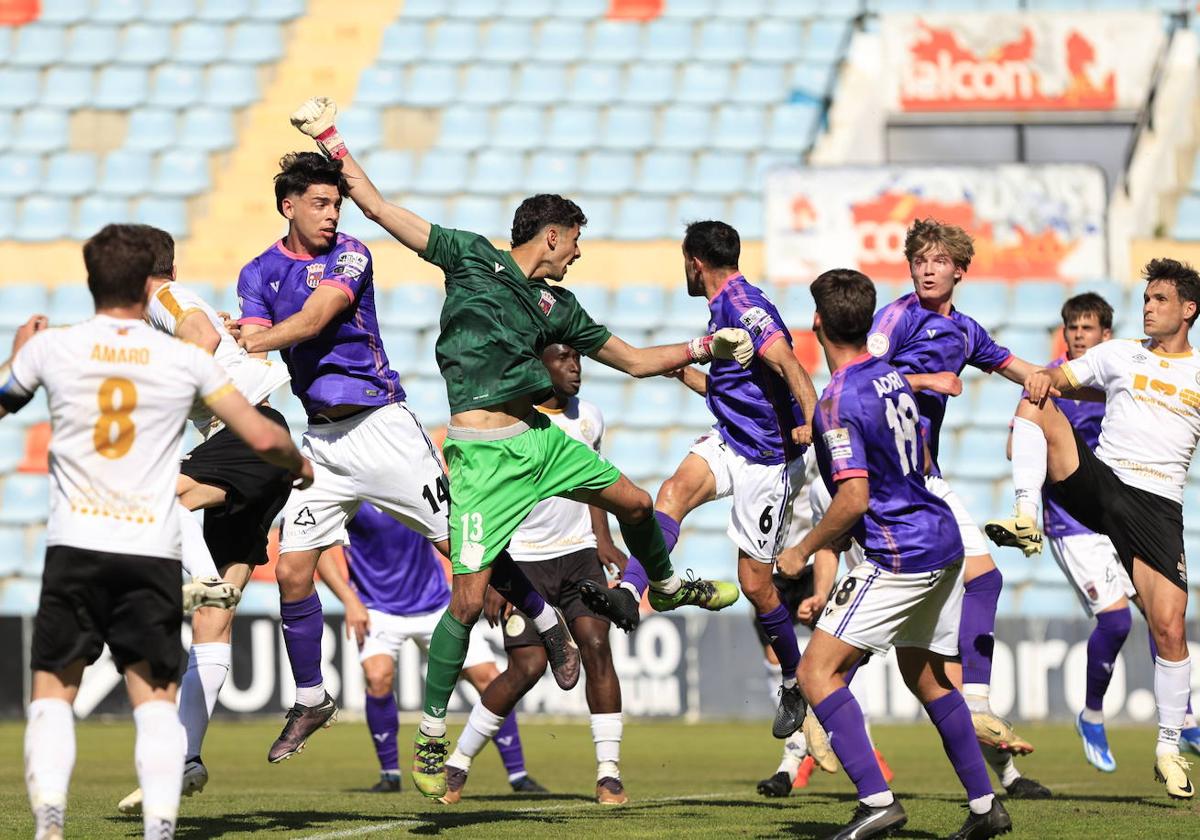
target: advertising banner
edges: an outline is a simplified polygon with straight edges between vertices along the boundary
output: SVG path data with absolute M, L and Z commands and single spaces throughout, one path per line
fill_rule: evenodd
M 963 227 L 974 239 L 976 253 L 969 270 L 971 278 L 1064 280 L 1106 275 L 1106 188 L 1102 170 L 1086 164 L 1010 165 L 987 167 L 938 167 L 904 166 L 779 169 L 768 172 L 766 187 L 766 262 L 768 279 L 777 284 L 811 281 L 819 272 L 837 267 L 858 269 L 879 282 L 909 278 L 903 251 L 905 232 L 914 220 L 927 217 Z
M 1077 111 L 1138 110 L 1147 95 L 1155 61 L 1165 39 L 1160 15 L 1155 12 L 1121 12 L 1080 15 L 1045 13 L 978 13 L 882 16 L 885 78 L 890 80 L 889 108 L 894 112 Z

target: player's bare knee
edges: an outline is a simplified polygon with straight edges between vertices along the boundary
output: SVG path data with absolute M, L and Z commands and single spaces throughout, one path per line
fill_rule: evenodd
M 194 612 L 192 623 L 192 644 L 198 644 L 220 642 L 229 642 L 231 638 L 233 610 L 211 607 L 201 607 Z
M 1159 657 L 1169 661 L 1179 661 L 1188 657 L 1188 648 L 1186 639 L 1185 624 L 1182 616 L 1168 620 L 1156 622 L 1152 630 L 1157 647 Z
M 315 590 L 313 579 L 315 565 L 306 563 L 298 558 L 288 561 L 281 557 L 276 567 L 276 577 L 282 599 L 286 601 L 302 600 L 312 594 Z
M 595 674 L 604 668 L 606 664 L 610 664 L 612 659 L 611 652 L 607 636 L 599 633 L 593 634 L 585 634 L 575 635 L 575 640 L 578 646 L 583 667 L 589 675 Z
M 522 691 L 526 691 L 537 683 L 547 668 L 548 660 L 544 649 L 532 646 L 518 649 L 520 652 L 510 657 L 508 668 L 514 673 L 522 687 Z

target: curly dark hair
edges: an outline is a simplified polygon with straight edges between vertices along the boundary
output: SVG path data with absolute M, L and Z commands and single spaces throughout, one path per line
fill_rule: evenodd
M 1197 313 L 1188 319 L 1189 327 L 1194 325 L 1200 313 L 1200 274 L 1188 263 L 1169 258 L 1157 258 L 1150 261 L 1142 271 L 1147 284 L 1160 281 L 1169 283 L 1174 286 L 1181 301 L 1191 301 L 1197 305 Z
M 691 222 L 686 226 L 682 249 L 687 256 L 697 258 L 711 268 L 722 268 L 737 269 L 740 256 L 740 237 L 736 229 L 722 221 L 707 220 Z
M 577 225 L 583 228 L 587 223 L 587 218 L 579 206 L 572 201 L 556 194 L 539 194 L 526 198 L 515 211 L 511 231 L 511 247 L 515 248 L 531 240 L 548 225 L 559 225 L 568 229 Z
M 343 163 L 339 160 L 331 160 L 316 152 L 295 152 L 285 155 L 280 161 L 280 172 L 274 176 L 275 193 L 277 210 L 282 216 L 282 201 L 288 196 L 303 195 L 310 186 L 319 184 L 335 186 L 343 199 L 349 195 L 349 188 L 343 173 Z

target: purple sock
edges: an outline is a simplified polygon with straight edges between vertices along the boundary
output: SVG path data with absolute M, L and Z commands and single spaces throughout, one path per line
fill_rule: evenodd
M 280 606 L 283 635 L 293 677 L 297 687 L 310 687 L 319 685 L 323 682 L 321 670 L 321 643 L 324 627 L 322 607 L 318 596 L 315 592 L 303 600 L 292 602 L 281 602 Z
M 1153 665 L 1156 659 L 1157 660 L 1158 655 L 1157 646 L 1153 636 L 1153 633 L 1148 630 L 1149 648 Z M 1186 711 L 1187 715 L 1193 715 L 1193 710 L 1191 700 L 1189 695 Z
M 985 763 L 976 737 L 971 715 L 961 694 L 955 690 L 925 706 L 928 715 L 941 736 L 944 750 L 967 793 L 968 801 L 993 793 Z
M 800 661 L 800 654 L 791 615 L 786 606 L 781 604 L 769 612 L 757 616 L 759 622 L 764 631 L 771 640 L 771 646 L 778 658 L 783 676 L 785 680 L 794 679 L 796 670 Z
M 365 703 L 367 723 L 380 766 L 382 772 L 399 772 L 397 739 L 398 727 L 398 710 L 394 694 L 389 692 L 385 697 L 375 697 L 367 694 Z
M 516 712 L 514 711 L 506 717 L 493 738 L 510 779 L 526 773 L 523 751 L 518 728 Z
M 1131 629 L 1132 621 L 1130 610 L 1126 609 L 1098 613 L 1096 624 L 1089 638 L 1087 651 L 1085 707 L 1096 712 L 1102 710 L 1104 696 L 1108 688 L 1117 656 Z
M 493 563 L 490 584 L 512 604 L 531 618 L 538 616 L 546 606 L 546 601 L 534 588 L 507 551 L 502 551 Z
M 994 569 L 966 583 L 959 632 L 959 646 L 962 662 L 964 683 L 990 684 L 994 643 L 995 616 L 1003 579 L 999 569 Z
M 622 576 L 622 582 L 632 584 L 637 591 L 639 599 L 649 587 L 649 581 L 647 573 L 641 563 L 636 557 L 630 556 L 627 566 Z M 678 541 L 680 529 L 680 524 L 667 514 L 660 511 L 655 511 L 655 516 L 659 523 L 668 553 L 673 550 Z
M 848 688 L 843 686 L 812 708 L 828 735 L 830 744 L 841 762 L 848 776 L 856 786 L 858 797 L 862 799 L 888 789 L 866 731 L 863 715 L 859 704 Z
M 869 657 L 864 655 L 857 660 L 845 674 L 843 678 L 847 686 L 849 686 L 860 667 Z

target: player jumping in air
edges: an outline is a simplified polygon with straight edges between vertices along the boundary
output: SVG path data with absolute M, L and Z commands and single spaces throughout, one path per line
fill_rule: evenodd
M 435 353 L 447 388 L 451 417 L 445 448 L 452 484 L 450 555 L 454 573 L 451 604 L 431 640 L 424 713 L 417 738 L 413 775 L 416 788 L 433 799 L 446 794 L 445 710 L 466 653 L 470 628 L 480 615 L 489 582 L 528 615 L 542 634 L 559 621 L 503 552 L 516 529 L 538 502 L 561 494 L 599 507 L 617 516 L 625 542 L 646 567 L 659 610 L 690 604 L 718 610 L 736 601 L 738 589 L 730 583 L 680 579 L 674 570 L 649 496 L 586 445 L 569 437 L 533 407 L 552 389 L 539 353 L 549 344 L 560 342 L 634 376 L 650 376 L 718 356 L 749 364 L 754 350 L 746 330 L 728 329 L 681 344 L 635 349 L 594 322 L 570 293 L 546 281 L 561 281 L 580 254 L 578 242 L 586 217 L 575 203 L 554 194 L 527 198 L 514 213 L 511 251 L 500 250 L 479 234 L 445 229 L 384 200 L 348 151 L 334 125 L 336 106 L 329 99 L 313 98 L 294 113 L 291 121 L 345 168 L 350 196 L 365 214 L 411 250 L 444 271 L 447 291 Z M 548 660 L 565 688 L 578 679 L 578 654 L 569 662 L 559 648 L 547 645 Z
M 986 838 L 1011 830 L 1011 820 L 992 790 L 968 709 L 947 673 L 947 660 L 958 654 L 958 628 L 962 607 L 963 542 L 951 508 L 925 486 L 926 440 L 913 392 L 898 369 L 866 352 L 876 291 L 868 277 L 852 270 L 832 270 L 820 275 L 811 286 L 816 308 L 814 327 L 833 375 L 820 400 L 813 427 L 821 476 L 833 497 L 827 512 L 780 568 L 786 574 L 796 574 L 814 552 L 849 535 L 861 545 L 866 560 L 840 579 L 807 648 L 799 670 L 802 688 L 857 792 L 860 801 L 848 826 L 832 837 L 858 840 L 883 835 L 905 824 L 907 816 L 885 782 L 865 729 L 859 704 L 845 684 L 845 676 L 867 651 L 883 655 L 893 646 L 905 684 L 922 703 L 967 794 L 970 815 L 955 838 Z
M 1024 383 L 1029 397 L 1019 405 L 1013 426 L 1012 451 L 1016 512 L 1013 517 L 987 523 L 988 534 L 995 542 L 1035 553 L 1043 539 L 1037 523 L 1038 498 L 1047 479 L 1066 512 L 1090 530 L 1109 537 L 1141 603 L 1156 645 L 1154 690 L 1159 720 L 1155 773 L 1170 797 L 1189 799 L 1195 796 L 1188 763 L 1178 752 L 1189 700 L 1191 666 L 1186 639 L 1187 573 L 1184 553 L 1182 499 L 1188 470 L 1200 435 L 1200 356 L 1190 343 L 1187 335 L 1200 310 L 1200 277 L 1192 267 L 1171 259 L 1155 259 L 1146 265 L 1143 319 L 1147 339 L 1105 341 L 1057 367 L 1037 370 Z M 1051 397 L 1093 393 L 1092 388 L 1104 391 L 1106 405 L 1095 452 Z

